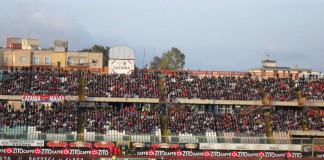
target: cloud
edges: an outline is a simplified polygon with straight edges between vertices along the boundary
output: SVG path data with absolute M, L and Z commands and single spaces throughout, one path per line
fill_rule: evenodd
M 247 71 L 250 67 L 259 67 L 266 51 L 272 57 L 278 61 L 278 65 L 291 67 L 295 64 L 316 70 L 324 70 L 322 63 L 324 47 L 323 12 L 324 2 L 313 0 L 262 1 L 252 0 L 245 2 L 209 1 L 203 3 L 192 0 L 180 1 L 158 1 L 153 3 L 146 0 L 134 1 L 114 1 L 106 0 L 93 2 L 89 1 L 68 1 L 60 0 L 52 1 L 30 0 L 2 0 L 0 14 L 1 25 L 0 44 L 5 44 L 7 37 L 38 38 L 42 47 L 51 47 L 56 39 L 69 40 L 69 50 L 77 50 L 90 47 L 94 44 L 100 44 L 105 46 L 126 45 L 134 48 L 138 64 L 141 68 L 143 62 L 149 64 L 153 55 L 158 55 L 174 46 L 185 52 L 187 61 L 185 67 L 190 69 L 229 70 Z M 143 48 L 156 48 L 155 53 L 147 51 L 144 59 Z
M 43 4 L 37 1 L 30 1 L 30 3 L 19 2 L 7 3 L 3 10 L 0 13 L 4 12 L 0 18 L 1 21 L 4 22 L 0 27 L 4 34 L 0 35 L 0 43 L 4 45 L 7 37 L 34 38 L 39 38 L 40 46 L 44 48 L 52 47 L 54 43 L 54 40 L 59 40 L 63 39 L 69 41 L 69 46 L 70 50 L 76 50 L 91 46 L 92 37 L 88 31 L 84 28 L 82 24 L 78 23 L 77 19 L 70 13 L 64 10 L 51 10 L 43 6 Z M 15 8 L 14 12 L 9 10 Z
M 43 19 L 45 17 L 43 12 L 39 11 L 37 11 L 32 13 L 29 15 L 29 17 L 30 19 L 35 20 Z

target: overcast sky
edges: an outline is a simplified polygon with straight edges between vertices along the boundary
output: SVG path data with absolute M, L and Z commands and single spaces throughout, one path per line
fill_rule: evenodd
M 85 1 L 75 0 L 0 0 L 0 45 L 5 46 L 7 37 L 35 38 L 39 39 L 41 47 L 46 48 L 53 46 L 54 40 L 69 40 L 69 50 L 77 50 L 89 47 L 95 44 L 107 46 L 122 45 L 127 45 L 135 49 L 136 64 L 140 67 L 150 63 L 154 55 L 159 55 L 173 47 L 179 48 L 186 56 L 185 68 L 192 69 L 238 71 L 247 71 L 251 68 L 260 66 L 260 62 L 268 53 L 271 59 L 277 60 L 278 66 L 294 67 L 296 63 L 299 68 L 308 68 L 324 72 L 324 0 L 318 0 L 154 0 L 91 0 Z

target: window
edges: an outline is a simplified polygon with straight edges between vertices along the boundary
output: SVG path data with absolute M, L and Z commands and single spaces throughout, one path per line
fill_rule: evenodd
M 233 111 L 232 107 L 227 105 L 218 105 L 218 112 L 223 114 L 228 113 L 232 113 Z
M 68 59 L 68 65 L 73 65 L 73 59 Z
M 3 62 L 6 63 L 8 62 L 8 57 L 4 57 Z
M 34 57 L 33 59 L 33 63 L 34 65 L 38 65 L 39 63 L 39 58 L 38 57 Z
M 80 65 L 83 65 L 84 63 L 84 59 L 82 57 L 79 61 Z
M 45 57 L 45 65 L 50 65 L 51 64 L 50 59 L 50 57 Z
M 95 66 L 97 65 L 97 60 L 93 59 L 92 60 L 92 65 Z
M 20 58 L 20 62 L 26 62 L 26 57 L 25 56 L 21 56 Z

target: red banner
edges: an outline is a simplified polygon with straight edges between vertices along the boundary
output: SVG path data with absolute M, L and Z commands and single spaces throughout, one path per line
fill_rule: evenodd
M 314 151 L 320 152 L 324 152 L 324 144 L 322 145 L 314 145 Z

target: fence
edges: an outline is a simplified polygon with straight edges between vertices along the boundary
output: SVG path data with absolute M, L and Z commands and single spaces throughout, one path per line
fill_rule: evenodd
M 28 140 L 41 140 L 48 141 L 52 140 L 63 141 L 80 141 L 78 140 L 91 142 L 104 141 L 115 142 L 120 141 L 139 142 L 162 143 L 163 138 L 169 143 L 229 143 L 255 144 L 324 144 L 324 139 L 316 138 L 299 138 L 281 139 L 277 137 L 236 137 L 228 138 L 230 137 L 208 136 L 170 136 L 146 135 L 125 135 L 93 134 L 77 134 L 43 133 L 21 133 L 16 134 L 0 133 L 0 139 L 5 139 Z
M 278 137 L 268 138 L 270 137 L 237 137 L 231 138 L 227 137 L 207 136 L 167 136 L 165 137 L 157 135 L 118 135 L 96 134 L 68 134 L 38 133 L 28 133 L 14 134 L 0 133 L 0 153 L 14 153 L 10 150 L 18 151 L 17 155 L 25 153 L 36 153 L 36 150 L 42 150 L 38 154 L 52 153 L 51 157 L 59 154 L 63 154 L 73 157 L 75 152 L 71 151 L 76 151 L 83 154 L 92 154 L 93 151 L 105 151 L 107 156 L 112 150 L 108 151 L 107 146 L 121 146 L 135 147 L 135 153 L 131 152 L 131 155 L 150 155 L 156 156 L 167 155 L 180 156 L 176 153 L 181 152 L 181 156 L 199 156 L 222 157 L 258 157 L 262 156 L 267 157 L 286 158 L 305 158 L 309 157 L 318 158 L 324 158 L 324 138 L 288 138 L 284 141 L 277 141 Z M 252 141 L 245 141 L 248 139 Z

